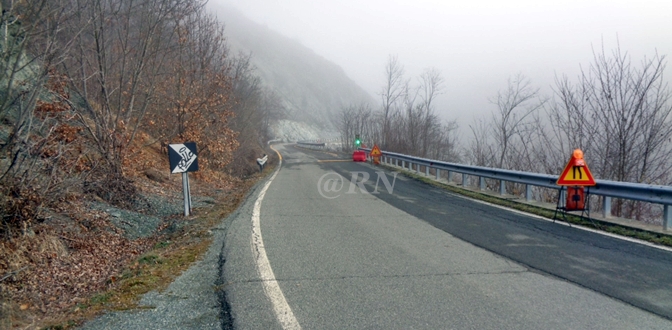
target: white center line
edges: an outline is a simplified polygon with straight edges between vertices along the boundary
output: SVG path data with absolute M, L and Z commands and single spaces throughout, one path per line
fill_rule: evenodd
M 268 188 L 280 170 L 282 163 L 282 158 L 278 152 L 279 158 L 278 168 L 262 189 L 254 205 L 252 216 L 252 249 L 256 260 L 258 273 L 263 284 L 264 290 L 272 305 L 277 318 L 283 329 L 302 329 L 294 315 L 283 294 L 275 277 L 266 253 L 260 228 L 260 214 L 261 204 Z

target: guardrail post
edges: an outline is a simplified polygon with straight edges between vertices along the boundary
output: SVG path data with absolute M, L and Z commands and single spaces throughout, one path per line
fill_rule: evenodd
M 604 218 L 608 218 L 611 217 L 611 197 L 609 196 L 603 196 L 602 210 L 602 214 Z
M 395 158 L 395 166 L 399 167 L 397 166 L 399 166 L 398 160 L 399 159 Z
M 526 185 L 525 197 L 528 202 L 532 200 L 532 185 L 528 185 L 530 184 Z
M 415 170 L 416 173 L 419 173 L 420 164 L 418 163 L 419 164 L 414 164 L 416 165 Z
M 402 160 L 402 167 L 401 165 L 402 169 L 405 169 L 406 166 L 405 161 L 406 160 Z
M 452 180 L 452 171 L 449 170 L 447 173 L 447 180 L 449 184 Z
M 500 195 L 505 195 L 506 191 L 505 182 L 504 180 L 500 180 Z
M 440 178 L 440 169 L 436 168 L 435 170 L 436 174 L 436 180 L 438 181 Z
M 483 177 L 479 177 L 479 189 L 481 190 L 485 190 L 485 178 Z
M 428 176 L 429 176 L 429 166 L 425 166 L 425 175 Z
M 465 187 L 467 186 L 467 175 L 463 173 L 462 176 L 462 186 Z
M 669 230 L 672 226 L 672 210 L 670 209 L 670 205 L 664 205 L 663 223 L 664 229 L 665 230 Z

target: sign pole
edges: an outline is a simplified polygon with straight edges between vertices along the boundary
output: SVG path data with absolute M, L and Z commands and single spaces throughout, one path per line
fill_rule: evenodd
M 268 157 L 265 153 L 263 157 L 264 158 L 258 158 L 257 161 L 258 166 L 259 164 L 260 172 L 263 172 L 264 167 L 266 162 L 267 162 L 268 158 Z
M 197 149 L 195 142 L 186 142 L 182 144 L 169 144 L 168 153 L 171 173 L 182 173 L 182 180 L 184 200 L 184 213 L 185 217 L 189 216 L 192 210 L 192 202 L 190 192 L 190 186 L 188 172 L 198 171 Z
M 189 201 L 190 197 L 189 196 L 188 175 L 188 172 L 182 172 L 183 193 L 184 195 L 184 213 L 185 217 L 190 215 L 190 208 Z
M 190 183 L 189 178 L 187 173 L 187 183 L 188 201 L 189 213 L 191 214 L 193 210 L 192 209 L 192 199 L 190 191 Z

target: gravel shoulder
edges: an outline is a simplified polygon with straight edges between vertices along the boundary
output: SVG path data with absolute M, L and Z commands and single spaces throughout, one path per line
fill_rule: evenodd
M 255 200 L 249 197 L 257 195 L 259 185 L 266 180 L 261 180 L 248 193 L 243 203 L 232 213 L 209 231 L 212 241 L 206 253 L 177 278 L 164 291 L 152 291 L 144 295 L 138 303 L 138 308 L 133 310 L 109 312 L 87 322 L 79 328 L 84 330 L 103 329 L 213 329 L 231 328 L 232 320 L 228 307 L 224 290 L 227 284 L 221 276 L 225 261 L 223 254 L 227 235 L 231 223 L 241 217 L 246 218 Z

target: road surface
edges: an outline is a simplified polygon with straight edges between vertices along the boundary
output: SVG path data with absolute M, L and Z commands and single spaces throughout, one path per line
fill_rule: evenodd
M 227 302 L 224 325 L 240 329 L 653 329 L 672 329 L 672 253 L 662 250 L 557 224 L 467 199 L 402 176 L 362 163 L 339 162 L 334 154 L 300 149 L 291 145 L 278 145 L 283 160 L 281 169 L 258 188 L 228 227 L 222 254 L 221 278 Z M 341 190 L 337 189 L 339 178 L 343 178 Z

